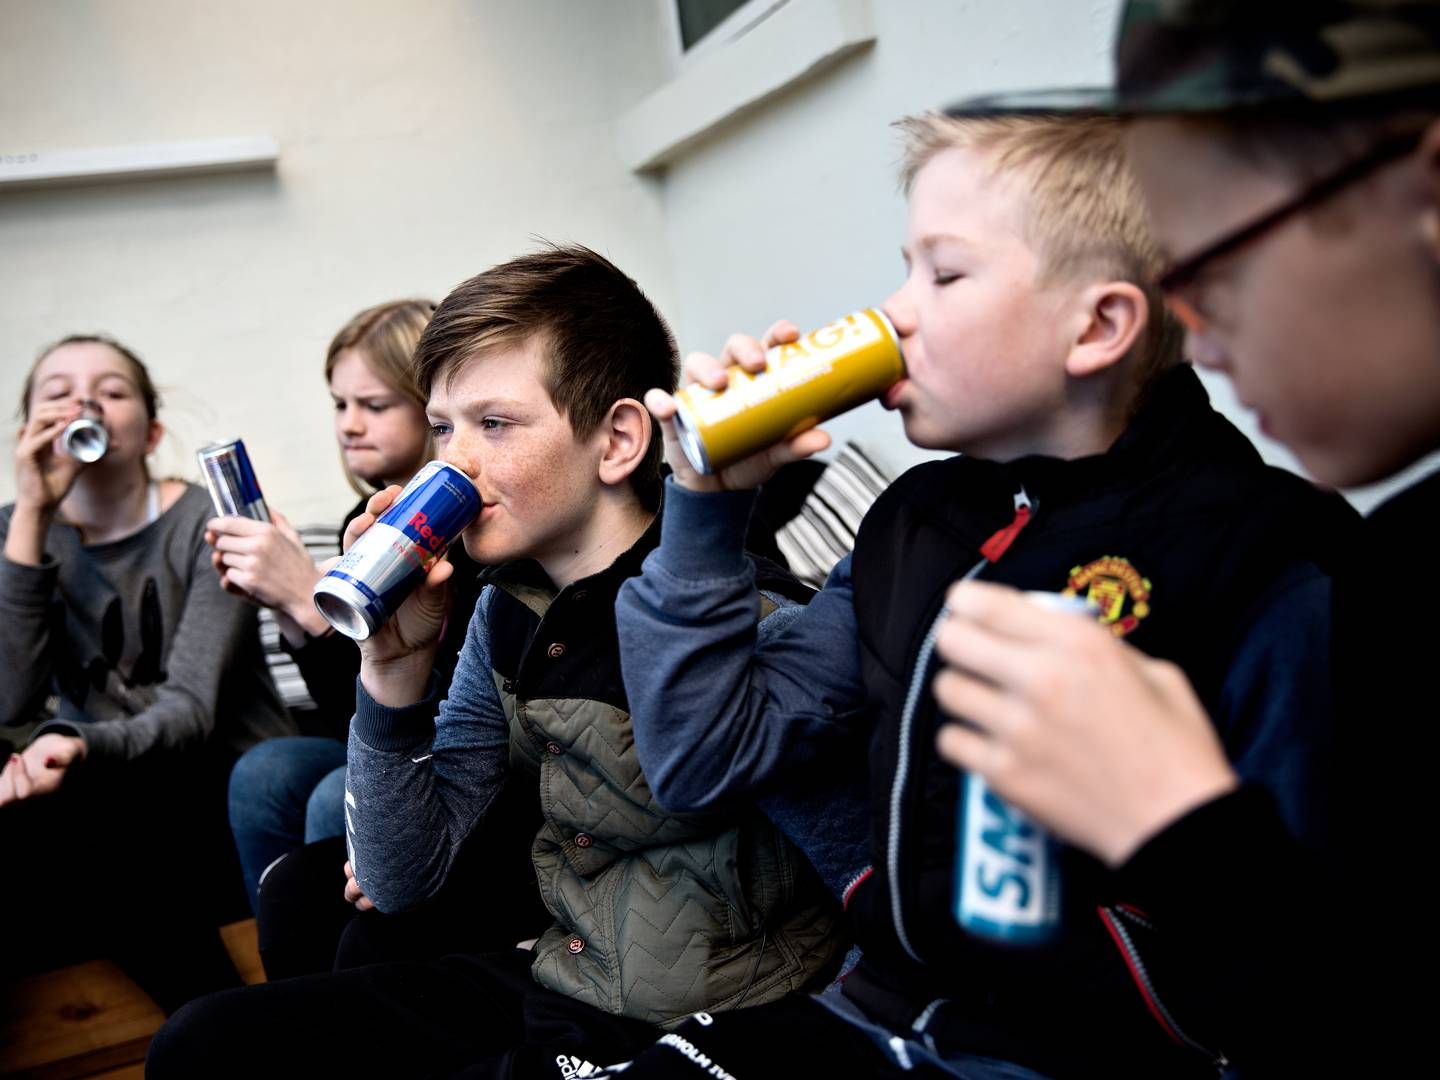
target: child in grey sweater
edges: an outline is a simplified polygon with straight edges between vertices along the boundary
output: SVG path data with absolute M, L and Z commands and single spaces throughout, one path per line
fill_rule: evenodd
M 254 609 L 221 591 L 202 534 L 211 509 L 204 491 L 176 480 L 151 481 L 144 461 L 164 432 L 156 417 L 157 396 L 144 365 L 125 347 L 102 337 L 70 337 L 40 354 L 21 397 L 25 423 L 16 450 L 16 502 L 0 510 L 0 662 L 9 670 L 0 682 L 0 724 L 16 750 L 0 769 L 0 849 L 6 853 L 9 886 L 0 900 L 0 925 L 26 925 L 25 935 L 11 935 L 4 966 L 35 970 L 108 952 L 168 1009 L 201 992 L 236 981 L 214 929 L 220 897 L 239 894 L 239 876 L 224 828 L 224 777 L 238 752 L 267 736 L 292 730 L 260 652 Z M 100 460 L 84 464 L 64 451 L 58 436 L 84 412 L 104 426 L 108 447 Z

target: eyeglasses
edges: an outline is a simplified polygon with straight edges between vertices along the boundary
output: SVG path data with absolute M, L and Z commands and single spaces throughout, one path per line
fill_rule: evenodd
M 1317 204 L 1384 165 L 1409 153 L 1419 144 L 1421 133 L 1417 132 L 1381 141 L 1369 151 L 1248 223 L 1228 233 L 1191 256 L 1171 264 L 1160 276 L 1157 283 L 1167 305 L 1185 327 L 1196 334 L 1207 328 L 1207 319 L 1196 299 L 1194 286 L 1203 268 L 1217 258 L 1238 249 L 1303 210 Z

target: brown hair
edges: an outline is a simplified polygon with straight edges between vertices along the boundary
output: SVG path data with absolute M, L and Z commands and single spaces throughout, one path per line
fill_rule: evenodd
M 72 344 L 99 344 L 111 348 L 128 363 L 145 407 L 148 419 L 152 421 L 156 419 L 161 400 L 145 364 L 133 351 L 110 336 L 102 334 L 73 334 L 65 337 L 43 348 L 38 354 L 27 376 L 21 392 L 19 415 L 25 421 L 29 421 L 30 397 L 33 390 L 36 371 L 45 358 L 61 347 Z
M 677 347 L 667 325 L 635 282 L 602 256 L 584 246 L 547 244 L 542 250 L 510 260 L 462 283 L 438 306 L 416 349 L 413 369 L 418 387 L 427 394 L 437 378 L 453 378 L 467 360 L 495 349 L 520 346 L 539 337 L 545 362 L 544 383 L 552 401 L 580 439 L 594 432 L 615 402 L 624 398 L 640 399 L 651 386 L 673 391 L 676 384 Z M 659 506 L 663 446 L 654 428 L 646 457 L 629 477 L 641 504 L 652 510 Z
M 424 410 L 427 397 L 417 385 L 413 376 L 412 361 L 416 346 L 435 308 L 433 302 L 420 299 L 409 299 L 380 304 L 366 309 L 356 315 L 335 335 L 327 351 L 324 372 L 328 384 L 341 352 L 352 348 L 361 354 L 370 370 L 394 391 Z M 371 494 L 373 489 L 363 483 L 348 467 L 342 454 L 342 467 L 352 489 L 362 496 Z M 434 458 L 433 436 L 426 425 L 425 460 Z
M 989 154 L 996 172 L 1022 174 L 1030 180 L 1029 240 L 1042 262 L 1041 283 L 1072 279 L 1081 274 L 1101 274 L 1138 285 L 1145 293 L 1149 311 L 1146 329 L 1132 353 L 1136 385 L 1143 390 L 1154 376 L 1180 360 L 1184 334 L 1154 284 L 1163 263 L 1150 231 L 1147 212 L 1123 153 L 1123 122 L 1106 117 L 1010 116 L 952 118 L 934 112 L 897 121 L 905 140 L 901 186 L 908 197 L 920 170 L 937 154 L 954 147 Z

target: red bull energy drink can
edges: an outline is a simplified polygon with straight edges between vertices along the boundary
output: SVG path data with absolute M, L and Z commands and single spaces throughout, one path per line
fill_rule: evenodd
M 442 461 L 431 461 L 412 478 L 395 501 L 314 588 L 316 608 L 336 630 L 356 640 L 365 640 L 387 621 L 459 534 L 478 516 L 483 503 L 466 473 Z
M 997 943 L 1029 947 L 1048 945 L 1059 939 L 1062 927 L 1062 881 L 1059 862 L 1060 846 L 1052 835 L 994 793 L 982 777 L 967 772 L 962 778 L 957 810 L 955 913 L 957 921 L 968 933 Z M 1025 597 L 1040 606 L 1095 617 L 1095 609 L 1086 599 L 1044 592 L 1029 592 Z
M 695 384 L 684 387 L 675 393 L 677 430 L 687 459 L 700 474 L 713 474 L 744 458 L 880 395 L 906 375 L 897 335 L 883 311 L 866 308 L 766 352 L 766 369 L 754 375 L 738 367 L 731 368 L 728 388 L 717 392 Z
M 212 443 L 200 449 L 197 454 L 200 471 L 210 495 L 217 516 L 239 516 L 265 522 L 270 522 L 270 515 L 242 439 L 228 441 Z

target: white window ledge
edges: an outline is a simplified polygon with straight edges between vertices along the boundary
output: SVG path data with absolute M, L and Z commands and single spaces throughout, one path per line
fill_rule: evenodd
M 616 132 L 623 162 L 634 171 L 657 169 L 673 161 L 721 124 L 757 106 L 770 97 L 829 68 L 876 40 L 870 0 L 791 0 L 747 33 L 694 63 L 621 117 Z
M 28 187 L 141 179 L 187 174 L 275 168 L 279 152 L 275 140 L 268 136 L 218 138 L 104 148 L 42 151 L 0 152 L 0 191 Z

